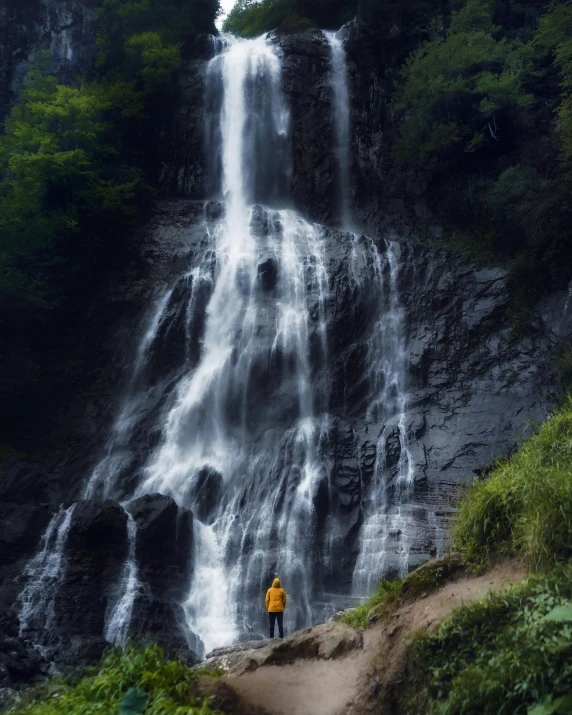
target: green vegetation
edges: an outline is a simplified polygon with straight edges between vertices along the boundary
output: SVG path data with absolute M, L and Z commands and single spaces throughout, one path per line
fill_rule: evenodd
M 25 701 L 8 711 L 13 715 L 103 715 L 203 715 L 217 715 L 204 702 L 198 691 L 198 680 L 200 676 L 178 661 L 166 659 L 160 647 L 154 646 L 142 650 L 130 645 L 125 651 L 114 649 L 107 654 L 97 668 L 90 669 L 75 682 L 62 679 L 53 679 L 46 685 L 26 697 Z
M 486 480 L 476 484 L 463 500 L 454 532 L 453 546 L 467 566 L 480 569 L 503 555 L 517 555 L 533 570 L 541 572 L 515 586 L 458 609 L 432 634 L 419 636 L 410 654 L 415 672 L 406 709 L 410 712 L 425 712 L 431 715 L 519 713 L 530 715 L 570 714 L 572 710 L 572 527 L 572 397 L 567 405 L 545 422 L 538 434 L 526 441 L 515 456 L 497 466 Z
M 493 250 L 499 260 L 510 262 L 509 286 L 514 298 L 514 312 L 520 323 L 526 322 L 535 301 L 544 291 L 565 286 L 572 276 L 572 247 L 565 237 L 571 216 L 572 174 L 571 155 L 572 120 L 570 91 L 572 80 L 572 10 L 560 3 L 536 2 L 524 3 L 513 0 L 469 0 L 461 7 L 432 20 L 426 30 L 426 40 L 406 61 L 402 71 L 403 85 L 394 98 L 394 107 L 401 117 L 400 136 L 394 140 L 394 160 L 405 167 L 420 169 L 429 177 L 432 208 L 446 225 Z
M 134 168 L 110 161 L 118 152 L 110 138 L 111 127 L 104 115 L 114 112 L 123 117 L 138 111 L 137 97 L 131 90 L 105 93 L 97 83 L 83 87 L 61 85 L 39 68 L 32 68 L 25 80 L 20 94 L 21 100 L 5 123 L 5 133 L 0 139 L 0 168 L 3 178 L 0 184 L 0 259 L 2 308 L 14 311 L 50 310 L 83 282 L 108 241 L 118 239 L 114 229 L 121 229 L 134 213 L 136 195 L 142 191 L 141 173 Z
M 375 608 L 378 615 L 382 615 L 383 608 L 391 609 L 400 596 L 401 592 L 402 581 L 398 580 L 382 580 L 379 585 L 377 590 L 373 596 L 364 603 L 358 607 L 347 611 L 341 619 L 345 623 L 355 628 L 365 628 L 369 625 L 368 618 L 368 614 Z
M 20 429 L 19 409 L 34 412 L 33 402 L 61 399 L 59 383 L 66 381 L 69 366 L 61 366 L 69 358 L 52 354 L 55 345 L 65 352 L 65 336 L 74 334 L 77 322 L 109 265 L 126 250 L 128 233 L 157 183 L 160 163 L 157 148 L 177 95 L 176 73 L 183 59 L 197 50 L 201 33 L 212 31 L 219 4 L 217 0 L 101 0 L 97 9 L 99 26 L 97 67 L 91 82 L 80 77 L 69 86 L 58 83 L 49 53 L 40 54 L 21 82 L 17 101 L 6 120 L 0 139 L 0 338 L 0 397 L 11 424 Z
M 224 31 L 245 37 L 255 37 L 273 29 L 279 28 L 286 32 L 299 30 L 309 26 L 330 27 L 336 29 L 355 15 L 358 7 L 358 0 L 238 0 L 226 19 L 224 25 Z
M 557 567 L 547 576 L 530 578 L 520 584 L 459 609 L 432 634 L 419 638 L 411 655 L 416 673 L 415 692 L 408 704 L 409 712 L 423 712 L 432 715 L 522 713 L 537 715 L 572 712 L 572 566 Z
M 462 503 L 458 520 L 454 532 L 454 548 L 462 554 L 466 563 L 480 567 L 496 556 L 507 554 L 519 555 L 535 570 L 548 568 L 556 561 L 572 557 L 572 399 L 567 405 L 545 422 L 538 434 L 527 440 L 516 455 L 498 466 L 486 480 L 476 484 Z
M 365 628 L 373 622 L 384 618 L 389 615 L 405 601 L 414 599 L 422 595 L 426 595 L 437 588 L 453 574 L 463 568 L 463 565 L 458 557 L 454 555 L 450 555 L 427 562 L 412 572 L 403 579 L 385 580 L 381 581 L 375 594 L 359 607 L 349 610 L 342 616 L 341 621 L 356 628 Z

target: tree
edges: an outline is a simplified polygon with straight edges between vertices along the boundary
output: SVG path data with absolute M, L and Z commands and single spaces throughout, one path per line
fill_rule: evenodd
M 409 58 L 403 71 L 405 83 L 395 102 L 395 107 L 403 116 L 402 137 L 395 143 L 395 157 L 402 163 L 416 163 L 433 170 L 461 160 L 464 153 L 506 150 L 524 109 L 532 103 L 533 97 L 524 90 L 524 82 L 531 70 L 531 54 L 529 49 L 518 40 L 497 39 L 498 28 L 492 23 L 490 0 L 469 0 L 463 8 L 453 14 L 444 38 L 428 42 Z

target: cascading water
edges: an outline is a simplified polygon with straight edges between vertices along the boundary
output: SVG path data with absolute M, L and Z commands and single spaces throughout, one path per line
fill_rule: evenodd
M 138 572 L 136 557 L 136 549 L 137 527 L 135 520 L 131 514 L 127 511 L 128 554 L 118 591 L 120 595 L 115 603 L 110 604 L 106 618 L 105 631 L 104 635 L 107 641 L 115 645 L 124 646 L 127 642 L 133 609 L 137 592 L 139 587 Z
M 84 492 L 84 499 L 114 498 L 127 510 L 128 554 L 117 588 L 118 597 L 108 604 L 104 636 L 113 643 L 123 644 L 129 634 L 141 576 L 136 561 L 137 525 L 128 508 L 133 499 L 159 492 L 195 513 L 192 567 L 188 593 L 181 603 L 192 646 L 201 651 L 264 633 L 263 596 L 274 575 L 282 577 L 290 598 L 284 625 L 289 631 L 315 623 L 333 610 L 332 599 L 351 591 L 365 596 L 373 583 L 396 563 L 402 573 L 408 567 L 408 510 L 414 476 L 406 426 L 405 357 L 402 336 L 404 319 L 397 292 L 401 258 L 398 244 L 388 242 L 381 254 L 372 241 L 351 233 L 335 234 L 306 220 L 289 208 L 289 115 L 281 90 L 281 63 L 271 41 L 264 37 L 248 41 L 225 37 L 213 47 L 217 53 L 208 66 L 205 100 L 205 128 L 214 200 L 206 205 L 203 238 L 194 245 L 189 264 L 160 291 L 143 328 L 126 389 L 102 458 L 91 473 Z M 334 393 L 332 285 L 339 280 L 347 287 L 363 330 L 369 332 L 364 378 L 370 387 L 366 414 L 359 416 L 364 433 L 377 433 L 377 451 L 371 484 L 360 483 L 361 505 L 352 510 L 334 491 L 333 479 L 344 485 L 352 479 L 336 472 L 337 422 L 345 416 L 347 398 Z M 350 140 L 347 71 L 344 48 L 338 36 L 328 33 L 332 54 L 332 84 L 344 226 L 350 225 L 348 182 Z M 28 566 L 28 575 L 49 573 L 50 583 L 61 576 L 66 532 L 72 512 L 57 515 L 45 535 L 40 552 Z M 28 623 L 41 605 L 30 581 L 22 595 L 24 623 Z M 184 345 L 180 358 L 165 361 L 163 347 L 182 332 Z M 396 463 L 387 458 L 389 443 L 398 445 Z M 47 566 L 55 543 L 59 567 Z M 334 257 L 338 247 L 347 258 Z
M 377 441 L 373 483 L 365 511 L 365 520 L 362 527 L 360 552 L 354 571 L 354 591 L 359 594 L 370 592 L 387 569 L 387 556 L 392 553 L 397 556 L 398 569 L 401 576 L 408 572 L 407 511 L 414 479 L 413 460 L 408 447 L 408 436 L 405 423 L 406 409 L 406 387 L 404 383 L 406 356 L 403 345 L 403 312 L 398 295 L 399 245 L 388 241 L 386 255 L 386 272 L 388 280 L 384 281 L 384 270 L 375 246 L 374 276 L 378 299 L 383 306 L 368 347 L 369 353 L 371 398 L 366 417 L 373 423 L 383 425 Z M 387 465 L 387 439 L 393 439 L 398 447 L 397 463 L 393 465 Z
M 20 633 L 31 630 L 51 627 L 55 618 L 55 601 L 58 585 L 61 581 L 66 566 L 65 557 L 65 549 L 75 504 L 65 509 L 61 507 L 51 520 L 42 538 L 39 551 L 26 567 L 24 575 L 29 581 L 18 598 L 21 606 L 20 615 Z
M 332 88 L 334 109 L 333 116 L 335 125 L 336 145 L 336 156 L 339 170 L 338 177 L 339 191 L 341 206 L 340 215 L 343 228 L 348 228 L 351 222 L 349 203 L 349 177 L 350 155 L 350 110 L 346 54 L 341 32 L 323 32 L 330 46 L 331 56 Z

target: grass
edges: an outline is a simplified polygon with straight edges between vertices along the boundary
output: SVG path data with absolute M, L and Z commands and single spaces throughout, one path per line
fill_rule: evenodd
M 465 563 L 475 568 L 483 567 L 493 558 L 502 555 L 519 555 L 532 570 L 539 571 L 548 569 L 556 562 L 572 557 L 572 399 L 568 398 L 567 404 L 544 423 L 539 433 L 526 441 L 518 453 L 498 466 L 485 481 L 476 484 L 463 500 L 453 533 L 453 546 L 462 556 Z
M 203 700 L 198 691 L 198 682 L 200 674 L 193 671 L 179 661 L 166 659 L 160 646 L 152 646 L 142 650 L 131 644 L 123 652 L 117 648 L 109 651 L 98 667 L 90 669 L 74 679 L 55 678 L 26 695 L 23 701 L 7 711 L 12 715 L 190 715 L 216 715 Z
M 355 628 L 366 628 L 370 622 L 368 617 L 374 608 L 378 617 L 383 614 L 383 609 L 391 610 L 396 601 L 400 600 L 402 581 L 398 580 L 391 581 L 382 579 L 375 594 L 364 603 L 358 607 L 350 610 L 345 613 L 340 620 L 345 623 Z
M 407 712 L 434 715 L 498 715 L 503 714 L 544 715 L 572 713 L 572 515 L 572 399 L 568 398 L 566 405 L 544 423 L 538 434 L 527 440 L 516 455 L 496 466 L 486 480 L 476 484 L 463 499 L 453 533 L 453 546 L 465 566 L 480 570 L 501 555 L 520 556 L 534 574 L 520 584 L 458 609 L 434 633 L 420 635 L 410 652 Z
M 491 715 L 521 713 L 532 715 L 548 715 L 554 712 L 570 714 L 572 701 L 572 564 L 556 566 L 549 574 L 532 576 L 520 584 L 458 609 L 432 634 L 419 637 L 410 654 L 410 670 L 414 675 L 409 691 L 408 712 L 432 715 Z
M 373 622 L 385 617 L 398 608 L 405 600 L 412 599 L 435 589 L 453 573 L 463 567 L 457 555 L 449 555 L 442 558 L 427 562 L 411 573 L 404 579 L 382 580 L 373 596 L 360 606 L 345 613 L 341 621 L 355 628 L 365 628 Z

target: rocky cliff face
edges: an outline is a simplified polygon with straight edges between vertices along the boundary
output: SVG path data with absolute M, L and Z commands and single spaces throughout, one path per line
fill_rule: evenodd
M 96 33 L 94 11 L 98 0 L 6 0 L 0 7 L 0 122 L 4 119 L 17 88 L 17 83 L 25 71 L 26 62 L 32 61 L 41 50 L 50 50 L 55 71 L 61 81 L 66 82 L 80 75 L 90 75 L 96 52 Z
M 390 109 L 390 100 L 399 69 L 388 63 L 383 74 L 379 75 L 356 22 L 344 27 L 344 44 L 347 55 L 351 130 L 351 145 L 348 183 L 352 214 L 356 224 L 370 235 L 379 237 L 390 231 L 397 232 L 401 238 L 413 237 L 418 220 L 431 219 L 426 199 L 427 181 L 419 172 L 397 170 L 391 159 L 391 140 L 398 128 Z M 292 168 L 289 192 L 297 209 L 312 220 L 333 225 L 338 224 L 340 199 L 338 189 L 330 47 L 323 33 L 315 28 L 292 34 L 271 34 L 270 39 L 280 54 L 282 63 L 282 86 L 289 106 L 292 153 Z M 215 48 L 207 43 L 204 49 L 204 59 L 187 63 L 180 73 L 181 101 L 171 130 L 165 133 L 161 185 L 165 195 L 194 198 L 211 196 L 213 186 L 204 169 L 205 127 L 203 105 L 207 64 Z
M 405 342 L 409 395 L 406 423 L 410 451 L 415 461 L 414 507 L 408 533 L 411 566 L 435 554 L 444 544 L 444 532 L 460 485 L 468 483 L 497 457 L 507 454 L 549 411 L 555 399 L 554 349 L 562 339 L 572 337 L 572 322 L 565 316 L 566 295 L 554 295 L 538 315 L 538 338 L 512 339 L 508 315 L 509 305 L 501 270 L 482 270 L 409 243 L 401 243 L 399 292 L 405 309 Z M 364 518 L 376 460 L 378 426 L 363 414 L 368 391 L 364 337 L 375 313 L 366 294 L 357 294 L 347 278 L 352 249 L 350 235 L 331 231 L 329 238 L 329 308 L 334 316 L 331 324 L 332 358 L 328 373 L 315 375 L 317 380 L 331 380 L 331 426 L 326 447 L 329 475 L 316 494 L 317 541 L 328 519 L 336 518 L 342 535 L 332 563 L 319 568 L 323 586 L 347 591 L 358 554 L 358 533 Z M 101 505 L 84 503 L 72 523 L 73 542 L 68 571 L 58 597 L 58 640 L 81 635 L 84 657 L 101 652 L 101 629 L 109 598 L 117 584 L 127 548 L 124 514 L 118 505 L 106 507 L 117 521 L 117 529 L 97 527 Z M 182 531 L 171 531 L 179 516 L 168 516 L 176 506 L 165 497 L 158 496 L 133 505 L 132 513 L 142 525 L 137 558 L 145 585 L 134 607 L 134 633 L 150 633 L 169 646 L 181 645 L 185 638 L 179 630 L 181 597 L 188 585 L 188 549 L 176 548 Z M 3 607 L 12 606 L 24 583 L 18 574 L 37 550 L 41 534 L 59 503 L 79 496 L 87 474 L 78 472 L 70 485 L 64 461 L 56 478 L 15 464 L 2 483 L 1 498 L 3 515 L 0 545 L 5 555 L 0 598 Z M 139 245 L 149 264 L 149 277 L 168 276 L 173 269 L 173 257 L 184 256 L 203 240 L 200 217 L 190 218 L 199 207 L 186 201 L 160 201 Z M 177 364 L 177 322 L 176 305 L 169 326 L 171 339 L 157 342 L 171 352 L 157 355 L 153 361 L 158 379 L 164 379 Z M 276 396 L 269 384 L 260 383 L 256 391 L 261 414 L 270 414 Z M 384 461 L 390 467 L 398 464 L 402 445 L 397 434 L 386 439 Z M 208 523 L 209 504 L 216 498 L 216 483 L 206 475 L 200 519 Z M 103 431 L 98 439 L 86 438 L 82 463 L 95 463 L 101 454 Z M 143 429 L 134 436 L 133 450 L 142 457 L 153 444 L 152 433 Z M 143 316 L 155 283 L 142 281 L 135 300 Z M 105 398 L 92 399 L 91 412 L 84 415 L 84 425 L 93 424 L 93 413 L 107 414 L 109 405 Z M 401 534 L 394 534 L 397 555 Z M 130 285 L 116 286 L 127 295 Z M 124 350 L 117 344 L 118 355 L 124 358 Z
M 377 76 L 361 52 L 356 27 L 348 28 L 352 136 L 350 191 L 354 216 L 375 236 L 381 255 L 388 253 L 391 238 L 399 265 L 398 293 L 403 312 L 403 347 L 408 398 L 404 424 L 415 470 L 407 536 L 411 567 L 443 548 L 445 529 L 460 487 L 484 471 L 495 458 L 506 454 L 550 412 L 556 398 L 555 349 L 572 335 L 566 294 L 554 294 L 539 306 L 534 337 L 515 339 L 510 331 L 510 306 L 501 269 L 483 269 L 422 247 L 412 231 L 415 217 L 427 218 L 422 176 L 396 176 L 389 167 L 384 139 L 392 122 L 384 108 L 389 79 Z M 54 468 L 42 469 L 13 460 L 0 483 L 1 527 L 0 609 L 13 605 L 24 584 L 22 569 L 38 548 L 41 536 L 59 505 L 79 498 L 92 466 L 99 460 L 126 374 L 136 358 L 133 337 L 157 293 L 205 243 L 205 223 L 219 218 L 222 204 L 188 200 L 208 197 L 209 178 L 205 170 L 203 108 L 206 61 L 195 61 L 181 71 L 182 99 L 170 131 L 164 135 L 162 190 L 169 198 L 157 202 L 146 225 L 134 235 L 133 265 L 115 274 L 104 302 L 94 312 L 102 341 L 115 356 L 104 390 L 84 393 L 70 411 L 75 421 L 75 440 Z M 366 410 L 372 382 L 367 368 L 368 336 L 379 312 L 374 295 L 352 278 L 355 240 L 367 245 L 369 240 L 331 229 L 327 235 L 327 307 L 330 320 L 328 369 L 314 372 L 316 381 L 329 385 L 331 421 L 323 446 L 328 471 L 315 496 L 317 553 L 328 521 L 334 518 L 341 528 L 332 563 L 320 565 L 317 577 L 323 589 L 349 590 L 377 461 L 387 465 L 389 491 L 398 489 L 395 475 L 405 446 L 396 431 L 379 446 L 378 437 L 384 426 Z M 313 30 L 273 39 L 283 58 L 283 85 L 290 107 L 293 145 L 291 193 L 300 212 L 320 222 L 336 224 L 336 170 L 328 44 L 321 33 Z M 128 548 L 127 512 L 117 503 L 86 500 L 79 503 L 72 520 L 69 566 L 58 594 L 58 644 L 73 636 L 91 645 L 86 656 L 100 652 L 106 611 L 119 581 Z M 129 510 L 139 527 L 136 556 L 143 586 L 134 605 L 134 633 L 153 635 L 174 648 L 184 642 L 181 603 L 190 575 L 189 551 L 179 542 L 192 543 L 193 516 L 164 495 L 153 495 L 133 503 Z M 86 2 L 31 2 L 29 16 L 17 15 L 22 35 L 7 61 L 2 92 L 8 98 L 19 60 L 41 45 L 56 47 L 62 73 L 88 61 L 94 48 L 90 9 Z M 148 363 L 152 383 L 169 383 L 186 358 L 188 281 L 179 280 L 167 308 L 167 316 Z M 158 436 L 152 422 L 164 405 L 159 397 L 133 435 L 123 487 L 128 494 Z M 269 372 L 262 369 L 251 394 L 259 409 L 259 438 L 273 421 L 275 401 L 285 398 Z M 196 517 L 206 524 L 220 490 L 220 475 L 211 471 L 202 475 Z M 279 279 L 279 266 L 263 255 L 258 275 L 263 291 L 270 293 Z M 257 232 L 267 232 L 273 218 L 262 207 L 254 212 Z M 389 571 L 395 571 L 404 534 L 397 527 L 390 536 L 396 542 Z M 375 270 L 371 260 L 358 268 L 366 276 Z M 192 326 L 198 340 L 203 327 L 200 322 Z M 113 330 L 103 324 L 114 314 Z M 260 340 L 269 332 L 261 325 Z M 78 657 L 72 647 L 66 657 Z

